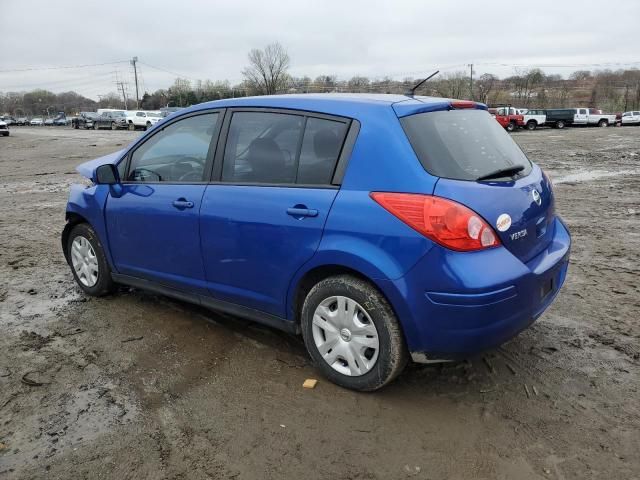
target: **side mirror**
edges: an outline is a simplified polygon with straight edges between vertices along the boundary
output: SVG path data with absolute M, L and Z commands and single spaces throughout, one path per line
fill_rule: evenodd
M 100 184 L 113 185 L 120 183 L 118 172 L 116 166 L 112 164 L 105 164 L 97 167 L 95 175 L 96 179 L 96 184 Z

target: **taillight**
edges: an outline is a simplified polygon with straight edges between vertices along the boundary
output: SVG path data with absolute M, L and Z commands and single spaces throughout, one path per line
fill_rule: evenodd
M 450 103 L 451 107 L 455 109 L 472 109 L 476 107 L 476 103 L 474 101 L 462 100 L 455 100 Z
M 369 195 L 384 208 L 405 223 L 420 233 L 441 245 L 450 249 L 461 251 L 471 251 L 500 246 L 500 241 L 492 228 L 477 214 L 465 206 L 451 200 L 436 196 L 417 194 L 382 192 L 373 192 Z

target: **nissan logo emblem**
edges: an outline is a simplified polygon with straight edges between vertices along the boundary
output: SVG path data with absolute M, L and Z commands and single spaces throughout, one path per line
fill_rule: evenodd
M 533 189 L 532 192 L 532 197 L 535 203 L 539 206 L 541 205 L 542 201 L 541 197 L 539 193 L 536 189 Z

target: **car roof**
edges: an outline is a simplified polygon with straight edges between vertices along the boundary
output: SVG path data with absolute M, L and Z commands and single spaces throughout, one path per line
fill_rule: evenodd
M 452 100 L 444 98 L 421 96 L 411 96 L 395 94 L 324 93 L 326 94 L 293 94 L 247 97 L 219 100 L 200 104 L 178 111 L 179 115 L 205 109 L 232 107 L 250 107 L 273 108 L 300 110 L 357 118 L 361 118 L 377 111 L 392 108 L 399 117 L 422 112 L 448 109 Z M 486 109 L 486 105 L 478 104 L 478 108 Z

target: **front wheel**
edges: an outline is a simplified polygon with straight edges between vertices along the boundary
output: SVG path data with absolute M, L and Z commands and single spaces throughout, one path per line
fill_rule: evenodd
M 506 130 L 509 132 L 513 132 L 515 130 L 516 126 L 515 122 L 511 122 L 507 125 Z
M 536 129 L 537 127 L 537 125 L 535 121 L 529 121 L 526 126 L 528 130 L 532 131 Z
M 91 226 L 85 223 L 81 223 L 72 228 L 67 241 L 67 259 L 75 279 L 80 288 L 87 294 L 93 296 L 102 296 L 111 292 L 114 288 L 114 283 L 111 277 L 111 272 L 101 244 L 95 232 Z
M 349 275 L 342 275 L 325 279 L 316 284 L 309 292 L 302 307 L 301 318 L 302 333 L 306 347 L 315 364 L 326 378 L 343 387 L 360 391 L 374 391 L 394 380 L 403 370 L 408 360 L 408 353 L 403 334 L 393 311 L 383 295 L 368 282 Z
M 135 129 L 135 125 L 133 123 L 129 123 L 128 126 L 128 130 L 130 131 L 134 131 Z
M 116 130 L 117 128 L 116 123 L 114 122 L 111 123 L 111 128 L 112 130 Z

